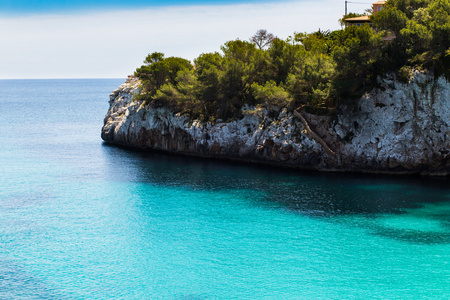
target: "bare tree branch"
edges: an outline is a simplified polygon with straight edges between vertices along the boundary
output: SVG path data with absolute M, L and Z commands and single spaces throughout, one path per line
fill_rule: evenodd
M 256 34 L 250 38 L 250 42 L 254 43 L 255 44 L 260 48 L 258 49 L 262 49 L 267 46 L 270 45 L 275 38 L 275 37 L 272 33 L 268 33 L 267 30 L 263 29 L 259 29 Z

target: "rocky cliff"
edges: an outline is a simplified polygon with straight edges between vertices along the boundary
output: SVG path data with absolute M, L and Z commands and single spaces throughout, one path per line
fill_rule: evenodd
M 327 171 L 346 171 L 380 173 L 415 173 L 431 175 L 450 175 L 450 83 L 443 78 L 436 78 L 422 73 L 416 72 L 409 83 L 401 83 L 392 78 L 379 80 L 380 87 L 363 96 L 359 101 L 357 107 L 351 109 L 342 107 L 334 121 L 330 121 L 325 117 L 321 117 L 297 111 L 290 112 L 286 109 L 262 107 L 242 107 L 244 118 L 230 122 L 218 120 L 214 123 L 203 123 L 181 114 L 176 114 L 165 108 L 150 108 L 143 103 L 134 99 L 134 95 L 140 93 L 140 80 L 130 76 L 127 81 L 110 95 L 110 107 L 104 121 L 102 137 L 105 142 L 152 150 L 158 150 L 202 157 L 220 158 Z

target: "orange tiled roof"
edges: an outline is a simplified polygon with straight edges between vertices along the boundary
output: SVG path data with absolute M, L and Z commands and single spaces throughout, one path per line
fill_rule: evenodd
M 369 16 L 359 16 L 361 17 L 357 17 L 345 19 L 345 22 L 368 22 L 370 21 Z

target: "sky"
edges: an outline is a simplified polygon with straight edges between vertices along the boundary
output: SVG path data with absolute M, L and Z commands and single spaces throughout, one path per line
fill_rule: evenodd
M 344 1 L 338 0 L 263 1 L 251 0 L 216 1 L 202 0 L 189 1 L 177 0 L 162 1 L 138 0 L 95 0 L 86 1 L 47 0 L 43 1 L 29 0 L 0 0 L 0 79 L 65 78 L 125 78 L 141 65 L 148 54 L 156 51 L 165 53 L 165 57 L 176 56 L 192 60 L 202 54 L 216 51 L 220 52 L 220 46 L 227 41 L 236 39 L 247 40 L 259 29 L 266 29 L 278 37 L 284 39 L 296 32 L 313 32 L 319 30 L 333 30 L 340 29 L 338 21 L 344 13 Z M 370 0 L 367 5 L 349 4 L 349 11 L 361 12 L 370 7 Z

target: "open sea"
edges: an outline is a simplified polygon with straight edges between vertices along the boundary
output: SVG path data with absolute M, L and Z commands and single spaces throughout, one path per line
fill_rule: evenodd
M 99 136 L 108 107 L 109 93 L 123 83 L 124 79 L 84 80 L 0 80 L 0 299 L 289 299 L 450 299 L 450 178 L 325 174 L 278 169 L 141 152 L 105 145 Z

